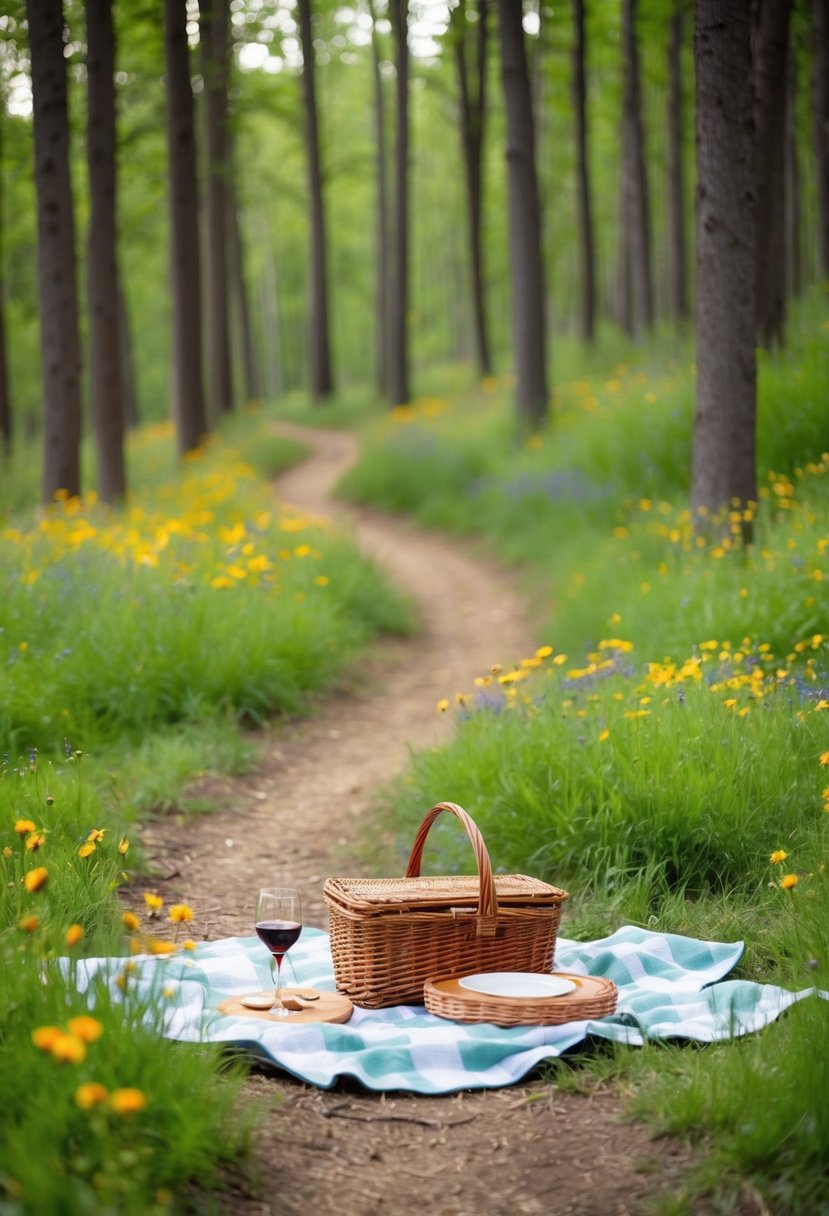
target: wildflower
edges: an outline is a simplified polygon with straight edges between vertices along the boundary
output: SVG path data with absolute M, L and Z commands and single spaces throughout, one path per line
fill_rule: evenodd
M 723 703 L 726 708 L 732 709 L 736 706 L 737 702 L 735 698 L 727 698 Z
M 4 846 L 2 853 L 3 858 L 7 859 L 11 857 L 13 852 L 9 846 Z
M 780 881 L 780 887 L 784 890 L 789 890 L 795 887 L 799 881 L 799 876 L 796 874 L 787 874 L 782 877 Z
M 93 829 L 88 832 L 87 840 L 96 843 L 102 841 L 107 829 Z
M 314 580 L 315 584 L 324 587 L 329 584 L 329 580 L 328 576 L 324 575 L 317 575 Z
M 132 911 L 125 911 L 122 916 L 122 921 L 125 927 L 130 931 L 134 931 L 138 929 L 140 925 L 140 920 Z
M 128 852 L 130 845 L 129 839 L 125 835 L 119 842 L 118 847 L 118 851 L 120 855 L 124 856 Z
M 78 856 L 82 858 L 86 858 L 96 851 L 97 846 L 93 841 L 87 840 L 78 850 Z
M 36 827 L 35 823 L 27 819 L 18 819 L 15 823 L 14 828 L 15 832 L 22 837 L 29 835 L 31 833 L 36 831 Z
M 820 699 L 815 706 L 815 712 L 824 710 L 829 708 L 829 700 L 823 699 Z
M 553 654 L 553 647 L 546 645 L 537 649 L 534 656 L 539 659 L 543 659 L 549 657 Z
M 149 953 L 156 955 L 175 953 L 176 945 L 174 941 L 154 939 L 149 942 Z
M 35 852 L 39 850 L 45 843 L 45 836 L 36 832 L 35 832 L 26 837 L 25 846 L 28 851 Z
M 19 928 L 24 932 L 31 934 L 35 932 L 39 926 L 40 922 L 40 918 L 36 915 L 32 914 L 22 918 L 19 922 Z
M 610 734 L 610 729 L 605 729 L 598 735 L 598 741 L 603 742 L 609 738 Z
M 143 1092 L 136 1088 L 122 1088 L 114 1090 L 109 1099 L 109 1107 L 119 1115 L 129 1116 L 145 1108 L 147 1104 L 147 1099 Z
M 197 943 L 191 939 L 187 939 L 181 943 L 181 949 L 188 951 L 194 951 L 197 947 Z
M 59 1032 L 53 1041 L 49 1049 L 54 1058 L 62 1063 L 82 1063 L 86 1056 L 86 1045 L 77 1035 Z
M 89 1015 L 83 1014 L 70 1019 L 68 1023 L 69 1031 L 76 1037 L 86 1043 L 92 1043 L 102 1036 L 104 1029 L 102 1023 L 97 1019 Z
M 24 883 L 26 890 L 30 893 L 36 892 L 44 886 L 48 879 L 48 868 L 40 866 L 27 872 L 24 877 Z
M 164 899 L 156 893 L 148 892 L 144 892 L 144 900 L 146 905 L 152 914 L 157 913 L 163 907 Z
M 773 864 L 779 864 L 786 860 L 789 855 L 787 852 L 781 849 L 777 849 L 770 854 L 769 861 Z
M 106 1101 L 109 1096 L 109 1092 L 105 1086 L 98 1082 L 85 1082 L 78 1086 L 75 1092 L 75 1103 L 81 1110 L 89 1110 Z
M 443 698 L 437 702 L 437 708 L 438 712 L 443 713 L 447 711 L 449 707 L 449 702 L 447 698 Z
M 820 755 L 819 760 L 820 766 L 829 766 L 829 750 Z
M 78 944 L 84 935 L 84 928 L 79 924 L 76 923 L 69 926 L 64 936 L 64 940 L 67 947 L 71 948 Z
M 170 906 L 168 916 L 170 921 L 177 923 L 190 922 L 193 918 L 193 909 L 188 905 L 183 903 Z
M 63 1033 L 58 1026 L 47 1025 L 36 1028 L 31 1035 L 34 1045 L 44 1051 L 51 1051 L 52 1046 L 56 1039 Z

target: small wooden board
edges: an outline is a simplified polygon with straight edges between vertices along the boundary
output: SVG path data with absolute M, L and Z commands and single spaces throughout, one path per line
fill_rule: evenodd
M 555 973 L 577 985 L 574 990 L 559 997 L 523 998 L 484 995 L 460 986 L 458 976 L 428 979 L 424 987 L 424 1000 L 429 1012 L 451 1020 L 473 1023 L 486 1022 L 505 1027 L 524 1025 L 557 1025 L 605 1016 L 616 1009 L 617 987 L 608 979 L 564 973 Z
M 290 988 L 283 989 L 284 996 L 289 996 L 294 992 L 316 992 L 320 998 L 299 1011 L 292 1011 L 288 1017 L 274 1016 L 267 1010 L 259 1010 L 245 1006 L 240 998 L 230 998 L 218 1005 L 218 1011 L 229 1016 L 259 1018 L 275 1024 L 288 1026 L 312 1023 L 343 1023 L 349 1020 L 353 1011 L 352 1002 L 342 994 L 314 989 L 305 986 L 294 989 Z

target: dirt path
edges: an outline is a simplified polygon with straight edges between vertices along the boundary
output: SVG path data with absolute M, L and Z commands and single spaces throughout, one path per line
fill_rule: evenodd
M 443 538 L 417 531 L 403 522 L 332 502 L 329 488 L 357 455 L 357 439 L 344 433 L 284 427 L 312 446 L 314 455 L 278 480 L 279 497 L 309 512 L 336 518 L 418 603 L 424 630 L 412 640 L 381 642 L 361 666 L 354 687 L 328 698 L 313 720 L 276 726 L 263 735 L 260 768 L 251 778 L 210 781 L 210 795 L 228 809 L 196 819 L 169 817 L 146 834 L 162 875 L 158 886 L 170 899 L 185 899 L 197 908 L 200 934 L 213 938 L 252 932 L 252 891 L 282 879 L 302 890 L 306 923 L 326 927 L 322 888 L 326 875 L 361 872 L 349 852 L 368 810 L 372 788 L 402 772 L 409 753 L 449 739 L 452 719 L 436 714 L 437 699 L 465 688 L 494 662 L 510 663 L 533 652 L 538 640 L 525 605 L 507 574 Z M 670 1192 L 685 1163 L 675 1144 L 650 1139 L 646 1129 L 620 1122 L 621 1100 L 609 1090 L 586 1097 L 563 1094 L 537 1080 L 510 1089 L 432 1098 L 404 1095 L 371 1096 L 351 1085 L 324 1093 L 285 1077 L 257 1074 L 247 1083 L 251 1095 L 276 1089 L 284 1099 L 261 1133 L 257 1154 L 263 1197 L 234 1196 L 229 1210 L 236 1216 L 340 1215 L 496 1216 L 529 1213 L 617 1216 L 643 1211 L 644 1201 Z

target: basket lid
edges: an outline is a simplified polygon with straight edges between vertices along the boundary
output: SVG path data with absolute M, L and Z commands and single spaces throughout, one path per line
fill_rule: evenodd
M 476 875 L 464 876 L 421 876 L 410 878 L 373 879 L 365 878 L 329 878 L 325 884 L 324 892 L 327 899 L 351 911 L 369 915 L 381 915 L 390 911 L 398 912 L 411 908 L 421 909 L 462 908 L 477 909 L 480 898 L 480 882 Z M 514 873 L 514 875 L 493 875 L 498 905 L 505 908 L 560 906 L 567 898 L 567 892 L 535 878 Z

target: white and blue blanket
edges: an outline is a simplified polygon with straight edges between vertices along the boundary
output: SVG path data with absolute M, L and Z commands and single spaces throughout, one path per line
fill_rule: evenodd
M 222 1001 L 271 986 L 270 955 L 257 937 L 237 937 L 199 944 L 194 952 L 166 958 L 138 957 L 131 982 L 148 995 L 164 993 L 163 1031 L 166 1036 L 183 1041 L 207 1041 L 237 1046 L 313 1085 L 329 1089 L 341 1078 L 354 1078 L 374 1091 L 402 1090 L 426 1094 L 443 1094 L 465 1089 L 504 1087 L 520 1080 L 537 1065 L 594 1036 L 636 1046 L 647 1040 L 684 1039 L 711 1042 L 758 1031 L 815 989 L 792 992 L 770 985 L 725 978 L 741 957 L 744 944 L 708 942 L 626 926 L 606 938 L 588 943 L 559 939 L 555 962 L 556 971 L 607 977 L 618 986 L 618 1007 L 613 1015 L 556 1026 L 499 1027 L 489 1024 L 460 1024 L 429 1014 L 421 1004 L 370 1011 L 356 1007 L 348 1024 L 281 1024 L 255 1017 L 227 1016 L 217 1010 Z M 283 964 L 283 982 L 333 991 L 335 987 L 328 934 L 307 927 Z M 115 959 L 81 962 L 79 980 L 107 972 L 117 996 Z

